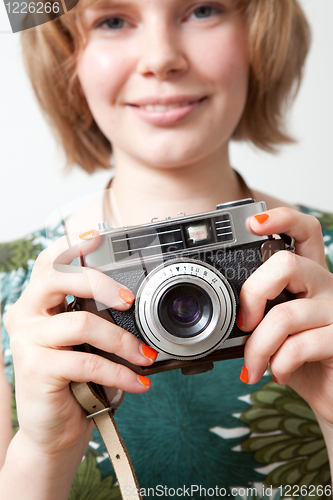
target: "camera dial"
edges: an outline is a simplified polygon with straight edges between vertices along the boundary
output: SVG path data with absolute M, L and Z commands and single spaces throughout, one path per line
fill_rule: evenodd
M 202 357 L 215 350 L 228 336 L 234 326 L 236 311 L 236 300 L 234 292 L 226 278 L 218 271 L 207 263 L 192 259 L 177 259 L 163 263 L 152 271 L 141 284 L 137 294 L 135 312 L 137 325 L 143 338 L 152 346 L 160 352 L 177 359 L 193 359 Z

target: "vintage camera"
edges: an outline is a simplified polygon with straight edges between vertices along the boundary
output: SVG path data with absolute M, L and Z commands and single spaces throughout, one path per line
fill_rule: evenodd
M 246 279 L 275 252 L 281 250 L 293 250 L 293 240 L 284 235 L 275 238 L 257 235 L 248 230 L 246 220 L 251 216 L 267 209 L 265 203 L 249 199 L 239 201 L 218 205 L 214 211 L 188 216 L 182 215 L 174 219 L 168 218 L 163 221 L 153 221 L 145 225 L 111 229 L 104 222 L 99 225 L 101 240 L 97 249 L 82 258 L 82 265 L 99 270 L 128 287 L 135 294 L 135 301 L 132 307 L 125 312 L 106 308 L 94 301 L 76 298 L 71 307 L 72 310 L 87 310 L 106 318 L 127 330 L 158 351 L 158 358 L 150 368 L 134 366 L 116 356 L 86 345 L 77 348 L 96 352 L 108 358 L 129 366 L 138 373 L 147 374 L 178 368 L 187 374 L 211 370 L 214 361 L 243 356 L 244 345 L 249 335 L 239 330 L 235 324 L 240 290 Z M 293 297 L 285 291 L 267 307 L 279 302 L 289 300 Z

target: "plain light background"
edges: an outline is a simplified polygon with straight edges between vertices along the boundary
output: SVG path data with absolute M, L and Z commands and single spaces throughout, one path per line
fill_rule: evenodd
M 65 159 L 37 105 L 22 64 L 19 34 L 12 34 L 5 10 L 4 3 L 0 1 L 0 163 L 1 167 L 0 188 L 0 242 L 18 238 L 33 230 L 43 228 L 50 214 L 64 205 L 104 188 L 110 176 L 107 171 L 90 176 L 75 167 L 70 174 L 64 174 Z M 298 144 L 285 147 L 275 156 L 261 152 L 246 144 L 233 144 L 231 148 L 232 164 L 243 174 L 249 185 L 291 203 L 298 203 L 333 212 L 333 129 L 332 125 L 333 105 L 333 0 L 300 0 L 312 27 L 313 39 L 311 52 L 308 59 L 303 84 L 289 118 L 290 129 L 298 140 Z

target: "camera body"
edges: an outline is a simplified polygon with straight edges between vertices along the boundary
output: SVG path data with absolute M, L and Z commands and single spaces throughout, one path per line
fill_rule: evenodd
M 169 218 L 144 225 L 112 229 L 105 222 L 99 225 L 101 240 L 96 250 L 82 257 L 82 265 L 102 271 L 131 290 L 136 297 L 133 305 L 127 312 L 108 308 L 91 300 L 75 299 L 72 310 L 85 309 L 100 315 L 127 330 L 158 351 L 157 359 L 151 368 L 137 367 L 108 353 L 87 345 L 83 348 L 127 365 L 139 373 L 147 374 L 181 367 L 184 373 L 195 373 L 211 369 L 213 361 L 242 356 L 246 340 L 250 334 L 240 331 L 235 323 L 238 310 L 239 293 L 244 282 L 274 252 L 285 249 L 292 249 L 291 241 L 254 234 L 248 228 L 246 222 L 249 217 L 266 210 L 266 204 L 249 199 L 218 205 L 214 211 L 188 216 L 184 214 L 174 219 Z M 293 298 L 284 292 L 270 305 Z

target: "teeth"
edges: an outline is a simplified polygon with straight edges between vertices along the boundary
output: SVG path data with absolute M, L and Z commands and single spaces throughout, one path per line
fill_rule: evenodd
M 190 104 L 189 102 L 185 102 L 183 103 L 176 104 L 166 105 L 168 106 L 160 105 L 149 105 L 143 106 L 141 107 L 147 111 L 152 112 L 154 111 L 161 112 L 163 112 L 169 110 L 175 109 L 177 108 L 186 106 Z

